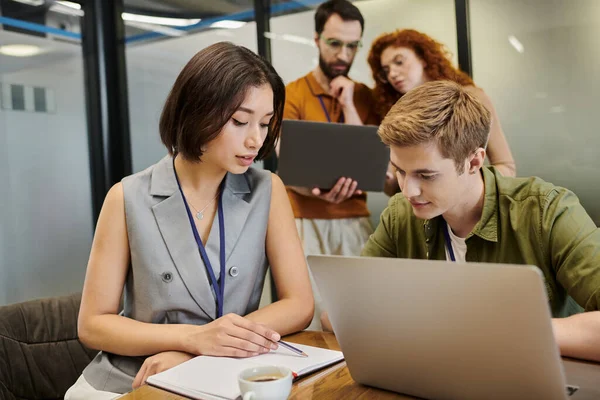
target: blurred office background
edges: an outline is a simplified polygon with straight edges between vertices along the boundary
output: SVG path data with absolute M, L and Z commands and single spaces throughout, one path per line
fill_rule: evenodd
M 158 122 L 164 99 L 181 68 L 197 51 L 215 42 L 227 40 L 268 56 L 287 84 L 315 67 L 319 59 L 314 42 L 314 10 L 322 1 L 307 0 L 87 0 L 76 2 L 45 0 L 0 0 L 0 299 L 0 305 L 81 290 L 95 222 L 106 189 L 124 173 L 137 172 L 158 161 L 166 152 L 159 141 Z M 600 0 L 355 0 L 365 18 L 364 47 L 357 53 L 350 77 L 374 85 L 366 59 L 372 40 L 380 34 L 399 28 L 415 28 L 446 44 L 453 57 L 492 98 L 514 155 L 520 176 L 536 175 L 574 191 L 596 223 L 600 223 L 600 190 L 596 184 L 600 163 L 595 153 L 600 146 L 595 123 L 600 96 Z M 383 194 L 368 194 L 374 225 L 388 200 Z M 113 38 L 116 47 L 101 47 L 105 38 Z

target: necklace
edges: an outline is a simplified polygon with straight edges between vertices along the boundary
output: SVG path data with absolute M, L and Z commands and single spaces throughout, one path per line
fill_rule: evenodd
M 200 220 L 202 220 L 204 217 L 203 211 L 210 205 L 212 204 L 219 194 L 219 191 L 217 191 L 217 194 L 213 197 L 211 201 L 205 205 L 202 209 L 198 211 L 194 205 L 188 200 L 188 202 L 196 212 L 196 218 Z

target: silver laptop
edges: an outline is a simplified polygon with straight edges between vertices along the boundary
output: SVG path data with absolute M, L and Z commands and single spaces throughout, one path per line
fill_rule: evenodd
M 578 399 L 576 388 L 567 388 L 559 351 L 554 339 L 546 291 L 541 273 L 537 267 L 509 265 L 382 258 L 324 256 L 308 256 L 308 262 L 353 379 L 359 383 L 428 399 L 538 399 L 551 400 Z
M 282 126 L 281 145 L 278 166 L 278 174 L 284 183 L 289 186 L 316 187 L 323 189 L 331 189 L 340 177 L 350 177 L 358 182 L 358 190 L 379 192 L 383 191 L 389 159 L 389 150 L 381 141 L 377 133 L 378 126 L 359 126 L 334 123 L 325 123 L 308 121 L 284 120 Z

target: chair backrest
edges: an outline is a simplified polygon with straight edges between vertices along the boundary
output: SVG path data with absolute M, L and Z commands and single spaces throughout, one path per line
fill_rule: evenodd
M 62 399 L 66 391 L 76 380 L 97 352 L 84 347 L 78 340 L 77 323 L 81 293 L 66 296 L 35 300 L 0 307 L 0 399 Z

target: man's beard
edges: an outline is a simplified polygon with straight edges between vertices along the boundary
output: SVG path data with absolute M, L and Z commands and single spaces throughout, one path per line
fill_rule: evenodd
M 320 54 L 319 57 L 319 65 L 325 76 L 331 80 L 339 76 L 346 76 L 348 75 L 351 64 L 343 62 L 337 62 L 330 64 L 326 63 Z M 347 69 L 339 71 L 333 69 L 332 66 L 343 66 Z

